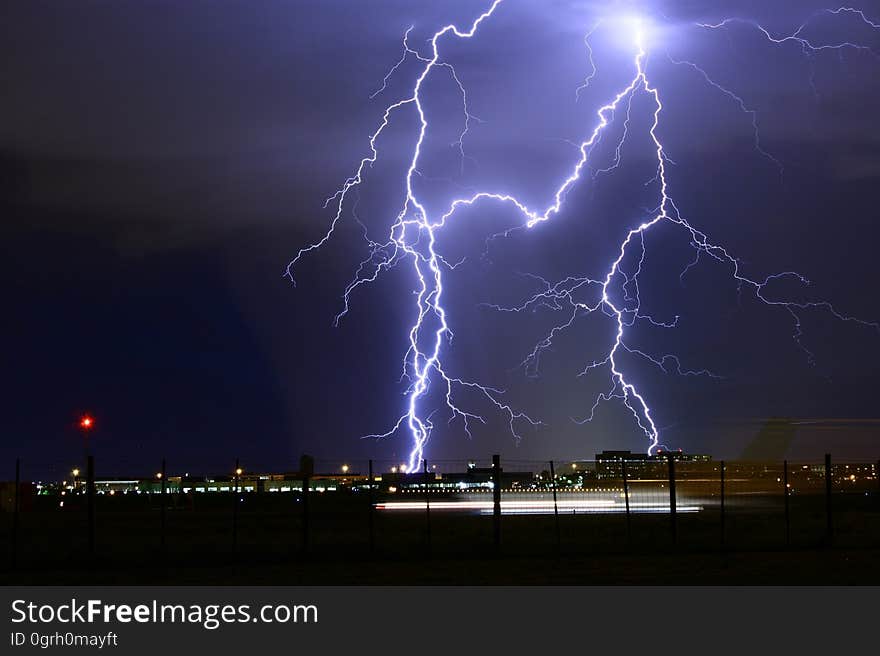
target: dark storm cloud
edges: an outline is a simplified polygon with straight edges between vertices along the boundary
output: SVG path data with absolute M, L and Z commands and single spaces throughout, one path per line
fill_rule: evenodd
M 362 103 L 381 68 L 396 54 L 399 27 L 358 31 L 368 10 L 360 3 L 324 3 L 320 12 L 304 2 L 266 2 L 257 7 L 245 2 L 185 3 L 121 3 L 89 1 L 80 3 L 34 2 L 18 3 L 3 29 L 3 76 L 8 92 L 0 136 L 5 162 L 26 175 L 26 203 L 87 210 L 95 215 L 136 214 L 158 223 L 202 222 L 202 236 L 210 238 L 218 225 L 281 217 L 295 222 L 302 214 L 283 210 L 300 189 L 330 192 L 343 163 L 332 154 L 348 136 L 336 128 Z M 327 74 L 343 63 L 348 79 L 335 79 Z M 336 166 L 328 175 L 315 175 L 332 161 Z
M 0 142 L 8 160 L 21 159 L 29 164 L 32 201 L 97 210 L 142 208 L 153 218 L 207 222 L 205 234 L 210 234 L 213 215 L 249 222 L 286 190 L 328 192 L 349 173 L 349 163 L 364 153 L 364 139 L 375 124 L 383 105 L 367 99 L 390 64 L 398 58 L 400 33 L 411 23 L 422 40 L 446 20 L 465 20 L 476 4 L 387 2 L 375 7 L 340 1 L 322 4 L 320 10 L 305 2 L 262 2 L 257 9 L 245 2 L 189 3 L 117 3 L 93 1 L 80 3 L 34 2 L 15 4 L 14 19 L 5 23 L 3 75 L 10 93 L 0 131 Z M 505 129 L 517 119 L 494 110 L 506 70 L 523 79 L 535 78 L 534 53 L 549 52 L 541 63 L 569 61 L 564 75 L 575 82 L 587 67 L 580 37 L 597 15 L 643 11 L 655 17 L 675 8 L 677 42 L 695 21 L 713 15 L 762 15 L 743 5 L 709 7 L 704 3 L 666 7 L 650 3 L 562 3 L 513 3 L 485 28 L 492 47 L 460 50 L 454 42 L 448 45 L 466 67 L 480 109 L 504 127 L 486 147 L 534 149 L 521 130 Z M 785 120 L 774 118 L 773 109 L 808 102 L 808 73 L 802 60 L 792 76 L 798 96 L 753 98 L 755 106 L 763 106 L 762 119 L 785 131 L 785 139 L 864 139 L 873 132 L 859 123 L 870 121 L 871 112 L 855 110 L 851 91 L 868 82 L 863 75 L 852 75 L 842 93 L 822 100 L 819 131 L 786 109 Z M 816 8 L 800 2 L 796 12 L 777 10 L 789 22 L 803 20 Z M 559 88 L 565 80 L 557 62 L 548 79 Z M 577 138 L 584 128 L 576 126 L 552 137 Z M 285 218 L 312 224 L 313 218 L 293 211 Z M 746 58 L 738 67 L 754 71 L 762 62 Z M 742 82 L 717 69 L 721 82 Z M 203 217 L 191 207 L 204 204 L 211 208 Z M 876 67 L 862 66 L 858 72 L 876 76 Z M 725 56 L 737 49 L 724 38 Z M 526 20 L 534 29 L 513 31 Z M 789 48 L 787 57 L 798 58 L 797 48 Z M 282 215 L 280 202 L 269 213 Z

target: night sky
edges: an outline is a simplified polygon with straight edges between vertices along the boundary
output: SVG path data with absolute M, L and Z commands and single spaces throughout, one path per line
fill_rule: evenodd
M 382 96 L 369 100 L 401 53 L 401 34 L 413 24 L 412 43 L 420 45 L 445 23 L 469 24 L 489 2 L 347 1 L 12 1 L 1 12 L 0 69 L 6 90 L 0 123 L 0 192 L 6 311 L 2 322 L 4 434 L 0 463 L 20 457 L 34 469 L 62 471 L 81 456 L 76 420 L 83 411 L 97 417 L 93 446 L 105 470 L 148 471 L 164 456 L 176 466 L 200 471 L 226 468 L 237 456 L 254 468 L 292 469 L 303 451 L 327 459 L 404 459 L 410 444 L 405 433 L 378 443 L 358 437 L 390 429 L 405 408 L 400 370 L 414 309 L 412 267 L 406 263 L 354 294 L 350 314 L 334 329 L 344 287 L 367 252 L 349 205 L 334 239 L 298 265 L 296 287 L 282 274 L 299 248 L 321 237 L 333 214 L 322 203 L 352 174 L 387 104 L 403 97 L 418 71 L 412 61 L 398 70 Z M 443 51 L 467 89 L 472 123 L 463 164 L 453 144 L 464 116 L 449 74 L 433 73 L 425 90 L 432 121 L 420 181 L 431 210 L 440 210 L 463 189 L 509 190 L 542 209 L 579 156 L 575 146 L 594 128 L 597 108 L 632 78 L 630 46 L 606 31 L 594 43 L 598 75 L 576 103 L 575 91 L 589 71 L 583 35 L 609 6 L 650 16 L 654 26 L 648 72 L 665 103 L 659 133 L 670 158 L 670 191 L 687 219 L 739 257 L 751 278 L 794 269 L 814 282 L 809 288 L 784 284 L 777 291 L 799 300 L 830 300 L 844 314 L 880 321 L 877 190 L 880 179 L 880 58 L 865 50 L 826 51 L 807 58 L 797 45 L 772 46 L 748 25 L 715 32 L 692 26 L 730 16 L 753 18 L 788 34 L 822 5 L 814 2 L 733 2 L 603 3 L 508 0 L 470 42 L 446 41 Z M 446 258 L 465 263 L 447 275 L 447 303 L 455 339 L 443 357 L 450 373 L 508 390 L 508 401 L 547 423 L 515 444 L 500 417 L 475 399 L 466 405 L 488 417 L 470 439 L 443 418 L 428 448 L 428 457 L 585 458 L 606 447 L 643 451 L 647 442 L 618 401 L 602 405 L 593 423 L 579 426 L 608 375 L 576 376 L 607 344 L 609 324 L 593 317 L 579 321 L 544 354 L 537 377 L 516 366 L 559 318 L 547 310 L 511 317 L 480 305 L 520 303 L 539 289 L 526 272 L 552 279 L 605 273 L 624 234 L 657 203 L 645 130 L 649 106 L 636 102 L 620 169 L 576 186 L 559 217 L 534 230 L 486 242 L 488 236 L 518 223 L 514 212 L 491 203 L 462 213 L 438 241 Z M 679 279 L 694 254 L 683 231 L 663 225 L 649 235 L 641 288 L 643 308 L 660 319 L 681 318 L 675 331 L 636 325 L 629 341 L 651 353 L 675 352 L 688 369 L 711 369 L 725 380 L 668 375 L 634 359 L 630 368 L 669 446 L 734 459 L 769 417 L 872 419 L 880 377 L 880 332 L 812 310 L 803 314 L 803 344 L 816 355 L 813 365 L 792 338 L 792 318 L 784 309 L 764 307 L 745 289 L 740 295 L 727 267 L 705 259 Z M 402 201 L 402 181 L 417 126 L 412 112 L 401 112 L 380 145 L 380 159 L 361 189 L 356 212 L 376 237 L 386 232 Z M 862 420 L 834 430 L 800 430 L 789 457 L 814 458 L 825 452 L 874 460 L 880 452 L 880 424 Z M 822 44 L 854 39 L 880 52 L 880 34 L 845 16 L 814 20 L 808 35 Z M 784 174 L 754 148 L 751 118 L 688 67 L 673 64 L 667 56 L 697 63 L 756 110 L 762 147 L 784 164 Z M 607 166 L 615 148 L 611 138 L 596 150 L 597 168 Z M 862 4 L 867 15 L 880 20 L 880 3 Z

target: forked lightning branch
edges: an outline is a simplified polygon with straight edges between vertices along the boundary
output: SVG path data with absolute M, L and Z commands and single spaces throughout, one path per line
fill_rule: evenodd
M 412 437 L 406 471 L 418 469 L 438 417 L 458 423 L 468 435 L 474 423 L 486 423 L 486 411 L 504 416 L 513 437 L 519 439 L 522 425 L 540 425 L 540 418 L 530 416 L 506 402 L 503 390 L 463 378 L 445 366 L 443 355 L 451 337 L 443 277 L 454 267 L 437 247 L 437 236 L 465 208 L 492 204 L 507 207 L 513 223 L 499 238 L 518 230 L 536 230 L 565 211 L 566 195 L 577 185 L 590 184 L 589 168 L 611 173 L 619 166 L 622 146 L 632 131 L 630 108 L 636 98 L 646 99 L 653 108 L 644 130 L 651 141 L 656 173 L 650 185 L 656 200 L 655 209 L 628 230 L 601 277 L 569 277 L 558 282 L 542 280 L 543 290 L 514 307 L 495 306 L 498 311 L 522 311 L 542 302 L 564 310 L 565 319 L 553 327 L 525 358 L 532 363 L 580 316 L 595 313 L 611 323 L 611 336 L 602 358 L 584 364 L 582 374 L 604 375 L 608 382 L 595 398 L 585 399 L 584 423 L 592 419 L 600 403 L 622 403 L 645 438 L 650 454 L 661 444 L 661 435 L 650 402 L 623 363 L 624 352 L 661 369 L 687 376 L 718 377 L 704 368 L 687 368 L 676 353 L 654 354 L 629 342 L 628 329 L 641 320 L 670 329 L 677 322 L 658 320 L 642 311 L 638 282 L 646 252 L 645 235 L 660 223 L 672 224 L 695 251 L 694 263 L 704 256 L 729 272 L 732 285 L 790 317 L 794 340 L 811 363 L 814 356 L 801 341 L 803 314 L 814 310 L 880 332 L 878 323 L 850 316 L 825 300 L 805 301 L 775 294 L 773 283 L 786 279 L 807 286 L 810 281 L 793 270 L 756 275 L 747 273 L 740 259 L 694 224 L 675 200 L 675 187 L 687 185 L 687 180 L 671 180 L 662 137 L 664 113 L 663 90 L 651 82 L 651 57 L 663 56 L 689 75 L 696 75 L 739 110 L 753 132 L 755 149 L 781 170 L 783 164 L 760 143 L 758 114 L 734 91 L 718 83 L 696 62 L 672 59 L 655 40 L 654 22 L 638 15 L 604 16 L 584 30 L 589 67 L 585 87 L 597 73 L 591 37 L 603 29 L 622 33 L 631 51 L 630 74 L 620 82 L 617 92 L 598 108 L 566 176 L 548 195 L 553 200 L 545 207 L 531 207 L 508 190 L 486 189 L 451 200 L 444 212 L 431 214 L 415 188 L 429 124 L 422 91 L 426 81 L 433 75 L 451 76 L 461 97 L 463 122 L 457 145 L 461 149 L 472 122 L 466 86 L 454 67 L 441 56 L 448 41 L 477 39 L 481 25 L 503 10 L 503 0 L 496 0 L 467 26 L 447 25 L 435 32 L 424 49 L 411 45 L 409 28 L 404 35 L 402 57 L 388 72 L 374 96 L 387 92 L 389 80 L 408 59 L 419 63 L 419 73 L 406 96 L 386 106 L 381 121 L 367 141 L 366 152 L 353 173 L 324 204 L 334 212 L 329 227 L 320 239 L 300 250 L 286 268 L 291 281 L 300 260 L 325 245 L 356 202 L 354 193 L 381 156 L 377 140 L 403 112 L 414 113 L 418 120 L 406 158 L 405 201 L 389 222 L 385 237 L 375 240 L 364 230 L 368 254 L 345 289 L 336 324 L 349 312 L 351 295 L 397 265 L 410 267 L 414 283 L 416 320 L 407 330 L 409 347 L 403 357 L 403 377 L 408 383 L 403 413 L 387 431 L 366 436 L 383 439 L 404 431 Z M 808 25 L 847 18 L 870 30 L 880 30 L 880 25 L 857 8 L 839 7 L 816 12 L 788 34 L 776 34 L 752 19 L 737 16 L 693 24 L 694 29 L 722 32 L 736 26 L 753 29 L 778 48 L 794 47 L 810 58 L 828 51 L 869 51 L 868 45 L 852 41 L 824 42 L 805 36 Z M 591 158 L 608 127 L 621 120 L 624 128 L 611 162 L 595 162 Z M 478 392 L 485 401 L 485 408 L 466 407 L 458 400 L 463 391 Z M 432 408 L 428 391 L 434 386 L 441 388 L 442 405 Z M 634 271 L 624 265 L 633 259 L 638 263 Z

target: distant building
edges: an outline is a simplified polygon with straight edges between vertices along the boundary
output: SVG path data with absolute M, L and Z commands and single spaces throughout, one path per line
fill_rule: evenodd
M 428 472 L 427 484 L 430 489 L 436 491 L 486 491 L 494 488 L 492 467 L 479 468 L 473 463 L 469 463 L 466 472 Z M 378 489 L 386 491 L 409 491 L 424 490 L 426 483 L 425 475 L 420 473 L 401 473 L 397 472 L 390 474 L 386 473 L 376 478 L 381 483 Z M 509 472 L 502 469 L 500 476 L 500 482 L 502 489 L 528 489 L 534 484 L 535 474 L 531 472 Z
M 658 464 L 645 453 L 633 453 L 628 450 L 606 450 L 595 455 L 596 478 L 601 479 L 622 479 L 623 467 L 623 462 L 626 462 L 627 475 L 634 478 L 642 477 L 650 470 L 656 469 Z
M 711 462 L 713 458 L 709 455 L 703 454 L 691 454 L 685 453 L 680 449 L 676 451 L 665 451 L 659 448 L 654 456 L 649 456 L 650 459 L 667 461 L 671 456 L 674 461 L 691 462 Z
M 596 475 L 598 479 L 622 478 L 624 461 L 626 464 L 627 476 L 633 478 L 666 476 L 669 458 L 677 462 L 696 463 L 707 463 L 712 461 L 711 456 L 703 454 L 689 454 L 682 451 L 666 451 L 659 449 L 653 456 L 646 453 L 633 453 L 628 450 L 606 450 L 595 455 L 596 467 Z

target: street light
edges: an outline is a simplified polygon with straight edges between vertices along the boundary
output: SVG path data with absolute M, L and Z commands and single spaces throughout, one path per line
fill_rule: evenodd
M 349 471 L 349 467 L 347 464 L 343 464 L 341 468 L 341 469 L 343 473 L 347 473 Z
M 85 414 L 80 418 L 79 427 L 82 431 L 83 443 L 84 451 L 87 458 L 89 454 L 88 438 L 89 432 L 93 430 L 95 426 L 95 421 L 93 417 L 87 414 Z

